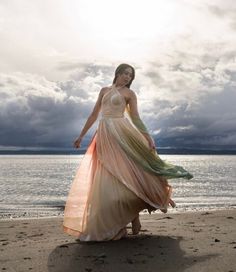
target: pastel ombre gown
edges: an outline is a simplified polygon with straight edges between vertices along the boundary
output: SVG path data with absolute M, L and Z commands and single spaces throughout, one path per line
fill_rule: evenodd
M 138 214 L 141 210 L 146 209 L 150 211 L 159 209 L 165 213 L 169 205 L 176 206 L 171 199 L 171 193 L 172 189 L 167 180 L 169 178 L 185 178 L 189 179 L 193 176 L 180 166 L 173 165 L 162 160 L 156 152 L 151 152 L 146 139 L 143 135 L 134 125 L 129 118 L 125 116 L 126 101 L 113 84 L 107 93 L 103 96 L 101 108 L 101 116 L 97 130 L 93 137 L 78 169 L 68 195 L 64 213 L 63 230 L 67 233 L 75 236 L 82 241 L 102 241 L 106 240 L 119 239 L 119 234 Z

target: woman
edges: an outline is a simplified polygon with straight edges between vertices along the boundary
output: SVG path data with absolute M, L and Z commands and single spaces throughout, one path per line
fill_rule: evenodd
M 175 203 L 171 199 L 171 193 L 172 189 L 167 180 L 169 178 L 184 178 L 191 179 L 192 175 L 180 166 L 173 165 L 160 159 L 156 151 L 155 144 L 139 116 L 136 93 L 129 88 L 135 77 L 135 71 L 133 67 L 127 64 L 122 64 L 117 67 L 112 86 L 102 88 L 93 110 L 79 136 L 74 143 L 75 148 L 79 148 L 83 137 L 96 120 L 101 110 L 101 118 L 97 129 L 82 160 L 71 187 L 65 207 L 63 228 L 66 233 L 76 236 L 81 241 L 93 241 L 118 240 L 127 235 L 126 225 L 131 222 L 133 234 L 137 234 L 140 230 L 139 212 L 145 208 L 150 212 L 159 209 L 163 212 L 167 212 L 168 205 L 174 207 Z

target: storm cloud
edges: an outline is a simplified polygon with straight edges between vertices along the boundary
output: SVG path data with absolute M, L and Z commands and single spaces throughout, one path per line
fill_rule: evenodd
M 91 93 L 87 93 L 80 87 L 79 82 L 72 80 L 65 82 L 51 82 L 42 77 L 29 74 L 16 73 L 9 75 L 0 74 L 0 83 L 1 81 L 0 94 L 1 100 L 0 105 L 1 109 L 0 114 L 0 124 L 1 128 L 0 135 L 0 142 L 2 146 L 47 147 L 71 147 L 73 137 L 76 137 L 85 119 L 88 115 L 94 101 Z

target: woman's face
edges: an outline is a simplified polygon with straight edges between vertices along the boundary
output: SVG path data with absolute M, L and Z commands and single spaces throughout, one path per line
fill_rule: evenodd
M 131 68 L 129 67 L 127 67 L 123 72 L 122 74 L 118 75 L 118 77 L 120 84 L 125 85 L 126 85 L 131 81 L 133 74 L 133 72 Z

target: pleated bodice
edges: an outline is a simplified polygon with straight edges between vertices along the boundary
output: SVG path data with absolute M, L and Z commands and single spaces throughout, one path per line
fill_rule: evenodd
M 104 96 L 102 100 L 101 110 L 102 116 L 103 117 L 116 118 L 123 117 L 126 105 L 125 99 L 124 98 L 113 84 L 110 89 Z

